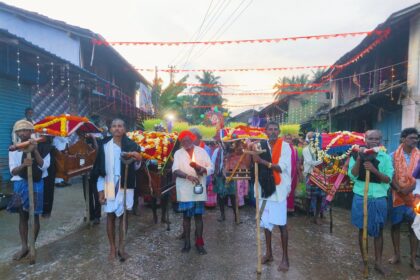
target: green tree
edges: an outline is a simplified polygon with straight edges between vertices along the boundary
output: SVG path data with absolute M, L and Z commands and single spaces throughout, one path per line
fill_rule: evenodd
M 184 115 L 183 110 L 183 104 L 181 99 L 179 95 L 184 91 L 186 87 L 185 83 L 189 75 L 182 77 L 178 82 L 169 84 L 166 88 L 162 90 L 160 94 L 159 93 L 158 113 L 160 117 L 164 118 L 167 113 L 177 113 L 177 115 Z
M 222 91 L 219 80 L 220 80 L 220 76 L 215 76 L 213 72 L 204 71 L 202 76 L 195 76 L 200 85 L 193 88 L 192 89 L 195 94 L 192 105 L 201 106 L 217 105 L 220 112 L 227 111 L 222 108 L 222 104 L 224 100 L 221 95 Z M 196 108 L 192 110 L 192 118 L 193 122 L 197 123 L 201 122 L 200 115 L 208 111 L 211 107 L 206 107 L 202 108 Z

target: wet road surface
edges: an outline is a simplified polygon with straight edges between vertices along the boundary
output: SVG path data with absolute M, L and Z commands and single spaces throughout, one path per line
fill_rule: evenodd
M 109 262 L 107 258 L 109 248 L 106 236 L 104 218 L 99 226 L 85 227 L 66 237 L 37 249 L 37 263 L 29 267 L 27 259 L 19 262 L 8 261 L 0 263 L 0 279 L 179 279 L 305 279 L 363 279 L 359 270 L 361 258 L 358 250 L 356 229 L 350 225 L 350 214 L 348 210 L 334 209 L 334 234 L 329 234 L 329 224 L 318 226 L 311 223 L 305 216 L 301 215 L 289 218 L 289 241 L 290 271 L 286 273 L 278 272 L 277 267 L 281 259 L 280 232 L 276 228 L 273 235 L 274 262 L 264 267 L 261 276 L 257 276 L 256 269 L 255 213 L 253 208 L 241 209 L 242 224 L 238 226 L 234 225 L 232 212 L 229 209 L 226 222 L 218 223 L 218 210 L 207 210 L 205 217 L 205 241 L 208 254 L 201 257 L 193 248 L 189 254 L 181 254 L 182 242 L 176 238 L 181 231 L 181 215 L 171 212 L 170 218 L 172 222 L 171 231 L 166 231 L 166 225 L 152 223 L 151 209 L 143 208 L 140 216 L 130 216 L 126 250 L 131 256 L 125 263 Z M 405 279 L 419 274 L 409 268 L 408 255 L 408 240 L 406 228 L 401 236 L 402 264 L 395 266 L 388 265 L 386 261 L 392 254 L 392 246 L 388 227 L 385 232 L 384 262 L 392 274 L 386 279 Z M 384 279 L 373 270 L 373 242 L 370 241 L 370 279 Z M 264 253 L 265 246 L 262 238 L 262 249 Z

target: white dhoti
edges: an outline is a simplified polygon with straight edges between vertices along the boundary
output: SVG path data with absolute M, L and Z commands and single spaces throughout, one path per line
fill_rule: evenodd
M 287 221 L 287 200 L 284 200 L 280 202 L 276 201 L 267 200 L 261 219 L 260 226 L 261 227 L 270 230 L 271 232 L 275 225 L 282 226 L 286 225 Z M 260 210 L 262 206 L 262 201 L 263 200 L 260 200 Z
M 112 199 L 107 199 L 105 204 L 104 207 L 104 212 L 109 213 L 115 213 L 117 217 L 120 217 L 124 212 L 124 200 L 123 202 L 124 194 L 124 189 L 120 188 L 117 193 L 115 197 L 115 199 L 111 200 Z M 134 189 L 127 189 L 126 192 L 126 204 L 127 210 L 131 210 L 133 206 L 134 196 Z

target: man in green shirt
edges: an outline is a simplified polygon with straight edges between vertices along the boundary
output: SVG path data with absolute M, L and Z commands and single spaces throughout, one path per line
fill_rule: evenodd
M 351 216 L 352 224 L 359 228 L 359 245 L 363 257 L 362 241 L 363 223 L 363 201 L 365 182 L 366 170 L 369 170 L 371 174 L 369 183 L 368 198 L 368 235 L 374 237 L 375 259 L 375 269 L 382 274 L 386 274 L 382 265 L 383 239 L 382 231 L 387 217 L 387 194 L 394 171 L 391 157 L 382 151 L 375 153 L 367 160 L 363 153 L 365 148 L 361 148 L 359 153 L 350 159 L 348 175 L 354 183 L 353 193 L 354 193 Z M 371 149 L 379 146 L 382 139 L 381 131 L 375 130 L 366 131 L 365 138 L 367 149 Z

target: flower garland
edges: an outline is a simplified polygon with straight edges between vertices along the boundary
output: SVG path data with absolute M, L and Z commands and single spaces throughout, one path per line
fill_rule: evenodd
M 257 139 L 268 139 L 267 135 L 264 133 L 265 129 L 264 128 L 252 127 L 241 125 L 239 125 L 233 129 L 231 128 L 224 128 L 227 133 L 222 139 L 222 141 L 229 141 L 239 139 L 250 139 L 248 138 Z
M 175 145 L 175 143 L 178 137 L 178 133 L 154 132 L 150 132 L 134 131 L 132 132 L 128 132 L 127 135 L 129 138 L 145 149 L 142 155 L 145 159 L 153 160 L 157 161 L 159 165 L 166 162 L 170 157 L 172 151 Z
M 89 121 L 88 118 L 84 117 L 74 116 L 63 114 L 65 115 L 55 116 L 48 116 L 44 119 L 46 122 L 39 124 L 37 124 L 33 127 L 35 128 L 35 132 L 44 133 L 55 136 L 59 136 L 63 137 L 67 136 L 68 131 L 67 130 L 67 121 L 81 122 L 85 123 Z M 60 131 L 58 131 L 48 128 L 50 126 L 56 124 L 56 123 L 60 123 Z

